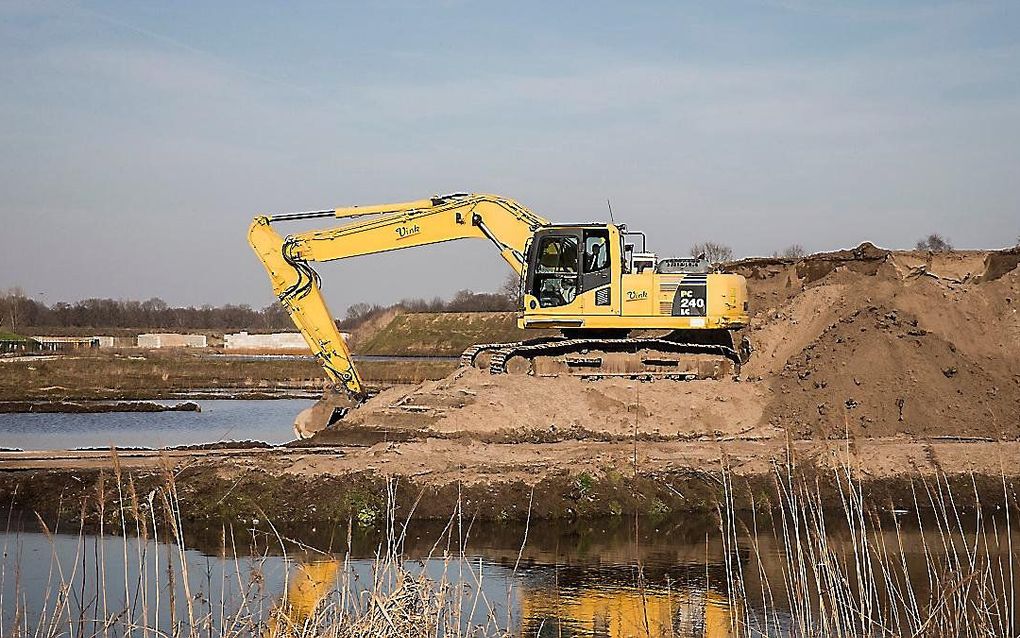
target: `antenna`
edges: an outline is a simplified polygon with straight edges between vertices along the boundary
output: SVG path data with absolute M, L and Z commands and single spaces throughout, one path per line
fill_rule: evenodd
M 607 204 L 609 211 L 610 218 L 612 223 L 615 225 L 615 221 L 613 217 L 613 212 L 611 203 L 610 198 L 607 197 Z

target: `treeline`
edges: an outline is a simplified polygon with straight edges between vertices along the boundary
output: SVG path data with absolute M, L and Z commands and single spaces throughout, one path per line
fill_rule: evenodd
M 14 333 L 43 328 L 121 328 L 177 330 L 189 329 L 227 331 L 238 330 L 265 331 L 293 331 L 295 327 L 281 304 L 274 303 L 258 310 L 247 305 L 202 306 L 175 307 L 158 298 L 144 300 L 87 299 L 72 303 L 60 302 L 50 305 L 28 297 L 18 288 L 0 294 L 0 329 Z M 483 293 L 462 290 L 451 299 L 406 299 L 389 306 L 361 303 L 350 306 L 340 325 L 346 328 L 355 326 L 372 317 L 396 308 L 409 312 L 453 312 L 502 311 L 515 309 L 515 292 Z
M 274 303 L 258 310 L 247 305 L 202 306 L 175 307 L 158 298 L 144 300 L 87 299 L 71 303 L 61 302 L 49 305 L 26 296 L 19 290 L 13 289 L 0 296 L 0 328 L 16 333 L 20 330 L 40 328 L 127 328 L 176 330 L 187 329 L 230 330 L 293 330 L 293 325 L 282 305 Z

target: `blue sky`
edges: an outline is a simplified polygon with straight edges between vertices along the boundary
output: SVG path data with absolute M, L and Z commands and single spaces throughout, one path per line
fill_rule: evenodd
M 0 254 L 0 288 L 17 285 L 50 301 L 94 296 L 162 298 L 180 304 L 240 302 L 261 306 L 273 300 L 263 273 L 245 242 L 245 228 L 254 214 L 412 199 L 453 190 L 495 192 L 514 197 L 554 221 L 602 220 L 611 197 L 617 220 L 646 231 L 659 254 L 684 254 L 692 243 L 708 239 L 730 244 L 738 255 L 766 255 L 795 242 L 815 251 L 846 247 L 868 240 L 886 247 L 907 247 L 927 232 L 940 231 L 963 249 L 1011 245 L 1020 233 L 1020 7 L 1016 2 L 917 3 L 913 2 L 555 3 L 414 2 L 335 4 L 14 2 L 0 4 L 0 218 L 7 240 Z M 325 290 L 336 312 L 357 301 L 388 302 L 407 296 L 449 295 L 461 288 L 495 289 L 507 267 L 484 242 L 457 243 L 322 266 Z

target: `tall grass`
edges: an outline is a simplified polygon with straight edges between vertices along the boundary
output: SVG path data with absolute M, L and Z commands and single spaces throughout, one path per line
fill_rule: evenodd
M 270 523 L 262 523 L 261 531 L 222 526 L 218 569 L 187 548 L 183 509 L 172 470 L 165 468 L 160 487 L 140 495 L 132 478 L 122 474 L 116 461 L 114 476 L 100 482 L 93 499 L 81 506 L 80 520 L 98 520 L 98 530 L 79 525 L 76 536 L 59 534 L 37 519 L 50 547 L 45 584 L 30 591 L 21 583 L 22 562 L 0 564 L 0 636 L 69 637 L 115 636 L 204 638 L 254 636 L 449 637 L 500 636 L 507 632 L 498 625 L 496 609 L 481 590 L 482 567 L 464 560 L 463 519 L 457 510 L 446 527 L 447 547 L 437 542 L 433 552 L 441 574 L 430 576 L 422 561 L 408 561 L 401 554 L 407 526 L 398 522 L 395 509 L 396 485 L 391 483 L 386 540 L 379 545 L 368 569 L 356 569 L 351 560 L 351 521 L 344 548 L 336 554 L 285 537 Z M 15 533 L 9 516 L 4 557 L 18 555 Z M 268 585 L 280 577 L 279 554 L 283 554 L 282 586 Z M 70 539 L 75 542 L 71 553 L 60 542 Z M 259 539 L 247 547 L 237 538 Z M 4 601 L 4 591 L 16 599 Z
M 168 466 L 155 488 L 141 494 L 132 476 L 122 473 L 114 457 L 114 470 L 80 509 L 80 519 L 95 522 L 68 535 L 39 521 L 50 547 L 48 562 L 44 583 L 26 587 L 21 564 L 4 560 L 0 565 L 0 636 L 46 637 L 136 636 L 140 638 L 266 636 L 452 637 L 505 636 L 514 628 L 513 578 L 506 590 L 506 602 L 486 598 L 483 567 L 465 554 L 473 527 L 458 505 L 425 559 L 409 560 L 402 549 L 417 502 L 399 519 L 396 483 L 390 483 L 382 539 L 368 565 L 352 559 L 353 522 L 347 521 L 346 536 L 327 547 L 310 547 L 278 530 L 262 512 L 259 520 L 219 527 L 217 560 L 211 561 L 188 549 L 186 504 L 179 498 L 175 474 Z M 745 499 L 732 474 L 724 470 L 718 512 L 723 579 L 709 583 L 707 553 L 704 589 L 725 593 L 710 604 L 725 607 L 731 636 L 824 637 L 905 636 L 1007 637 L 1017 635 L 1012 527 L 1016 498 L 1003 478 L 1004 511 L 985 513 L 974 480 L 967 500 L 979 505 L 965 508 L 944 474 L 916 478 L 905 510 L 892 511 L 892 504 L 870 501 L 863 480 L 847 465 L 826 476 L 799 471 L 792 459 L 772 466 L 773 495 L 750 494 L 751 508 L 737 507 Z M 662 589 L 660 583 L 647 583 L 640 568 L 632 589 L 645 607 L 642 636 L 689 637 L 695 598 L 667 586 L 665 595 L 645 595 Z M 595 583 L 588 601 L 607 600 L 620 585 Z M 4 555 L 18 556 L 17 537 L 9 518 Z M 527 621 L 515 626 L 522 632 L 571 631 L 544 623 L 536 628 Z M 512 572 L 516 578 L 527 531 Z M 552 614 L 559 608 L 554 604 L 542 607 Z
M 917 477 L 910 486 L 911 502 L 904 507 L 869 501 L 864 484 L 847 463 L 830 477 L 837 488 L 837 498 L 823 498 L 821 480 L 798 473 L 792 461 L 772 466 L 777 500 L 754 503 L 749 516 L 737 512 L 732 477 L 724 472 L 724 496 L 718 511 L 726 558 L 726 586 L 731 600 L 759 599 L 761 606 L 734 606 L 733 635 L 739 636 L 844 637 L 868 636 L 1011 637 L 1017 635 L 1014 570 L 1017 558 L 1012 541 L 1012 509 L 1017 503 L 1004 478 L 1001 485 L 1007 507 L 994 518 L 984 512 L 975 481 L 971 478 L 975 507 L 961 508 L 944 473 Z M 742 569 L 739 563 L 740 548 L 747 550 L 758 571 Z M 848 542 L 834 541 L 833 527 L 848 536 Z M 917 529 L 906 535 L 904 525 L 916 522 Z M 769 554 L 772 547 L 778 548 L 778 558 Z

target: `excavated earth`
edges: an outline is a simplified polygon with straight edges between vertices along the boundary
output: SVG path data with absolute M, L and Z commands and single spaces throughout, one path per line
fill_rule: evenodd
M 277 449 L 197 450 L 123 455 L 114 466 L 103 454 L 51 456 L 0 451 L 0 497 L 22 506 L 55 508 L 56 494 L 66 506 L 94 493 L 100 472 L 133 471 L 141 485 L 173 477 L 192 517 L 243 517 L 270 510 L 285 520 L 361 516 L 365 510 L 383 511 L 392 479 L 399 483 L 406 514 L 416 500 L 415 516 L 444 517 L 457 510 L 488 518 L 559 517 L 713 509 L 728 476 L 745 487 L 736 496 L 775 492 L 775 467 L 791 461 L 835 492 L 833 469 L 851 469 L 877 504 L 912 503 L 913 483 L 939 474 L 973 495 L 973 486 L 987 486 L 982 502 L 1000 500 L 1020 477 L 1020 327 L 1020 249 L 933 254 L 883 251 L 867 243 L 855 249 L 797 259 L 749 259 L 729 265 L 748 279 L 753 325 L 745 332 L 755 351 L 734 379 L 684 382 L 498 376 L 463 368 L 442 380 L 387 389 L 310 439 Z

